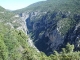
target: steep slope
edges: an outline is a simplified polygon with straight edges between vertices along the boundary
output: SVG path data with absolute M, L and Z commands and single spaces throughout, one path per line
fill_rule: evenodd
M 16 12 L 20 14 L 15 14 L 4 9 L 5 8 L 0 7 L 0 60 L 79 60 L 80 58 L 80 51 L 78 51 L 80 49 L 80 20 L 79 5 L 80 1 L 78 0 L 65 1 L 61 0 L 57 0 L 55 1 L 51 0 L 47 0 L 47 1 L 36 3 L 32 5 L 31 9 L 30 6 L 29 6 L 26 11 L 26 7 L 24 11 L 24 9 L 19 10 L 19 13 L 18 10 Z M 37 51 L 33 46 L 31 48 L 31 41 L 28 40 L 31 40 L 26 35 L 25 33 L 27 32 L 33 40 L 34 44 L 40 51 Z M 51 55 L 50 56 L 46 56 L 44 53 L 40 52 L 41 51 L 42 51 L 46 53 L 48 55 L 51 54 Z M 39 4 L 40 9 L 36 9 L 37 4 Z M 53 5 L 57 8 L 57 11 L 54 7 L 54 10 L 52 10 Z M 42 6 L 46 9 L 45 10 L 40 7 Z M 58 51 L 54 51 L 54 54 L 52 54 L 54 49 Z M 62 51 L 59 53 L 58 53 L 61 49 L 62 47 Z M 65 2 L 69 5 L 64 5 L 65 3 Z M 70 9 L 64 9 L 65 7 Z M 27 31 L 26 26 L 26 24 L 28 29 Z M 49 5 L 51 5 L 52 7 L 48 6 Z M 76 6 L 76 8 L 72 8 Z M 57 6 L 55 5 L 60 4 Z M 75 3 L 76 1 L 76 4 L 73 4 Z M 56 4 L 53 4 L 54 2 Z M 43 3 L 45 5 L 42 5 Z M 73 51 L 76 50 L 78 50 L 77 51 Z M 68 44 L 66 43 L 69 42 Z M 63 5 L 62 3 L 63 1 Z M 71 3 L 72 1 L 73 3 Z M 47 8 L 49 8 L 50 7 L 50 9 Z M 51 3 L 48 3 L 49 2 Z M 73 45 L 70 45 L 71 44 Z M 63 48 L 64 47 L 66 48 Z
M 33 59 L 34 56 L 34 59 L 35 60 L 36 59 L 40 59 L 36 56 L 40 54 L 41 53 L 36 53 L 37 51 L 34 47 L 30 46 L 29 41 L 28 43 L 29 40 L 27 35 L 26 37 L 26 30 L 25 32 L 26 27 L 25 29 L 26 24 L 25 24 L 24 20 L 21 20 L 23 19 L 18 16 L 20 15 L 17 15 L 4 9 L 5 8 L 0 7 L 0 60 L 24 60 L 29 59 L 27 60 L 32 59 Z M 33 56 L 29 55 L 32 54 Z M 31 52 L 34 51 L 34 53 Z
M 59 52 L 63 46 L 64 48 L 68 41 L 70 44 L 74 44 L 75 48 L 75 50 L 79 50 L 80 46 L 78 42 L 79 42 L 80 38 L 80 28 L 79 30 L 80 24 L 80 1 L 78 0 L 48 0 L 46 1 L 38 2 L 29 6 L 26 8 L 20 10 L 14 11 L 17 13 L 22 17 L 25 17 L 26 23 L 28 30 L 27 34 L 28 33 L 29 33 L 31 37 L 32 38 L 35 45 L 39 50 L 45 52 L 47 54 L 49 54 L 53 52 L 53 50 L 57 50 Z

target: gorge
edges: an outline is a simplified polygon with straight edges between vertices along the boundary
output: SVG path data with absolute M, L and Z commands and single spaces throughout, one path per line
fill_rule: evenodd
M 0 6 L 0 60 L 79 60 L 80 58 L 80 1 L 78 0 L 45 0 L 47 1 L 43 1 L 32 4 L 25 8 L 13 11 L 9 11 Z
M 61 51 L 61 48 L 65 47 L 68 41 L 70 44 L 74 44 L 75 48 L 75 50 L 78 50 L 79 48 L 79 42 L 78 44 L 80 36 L 80 31 L 79 26 L 80 28 L 79 19 L 79 15 L 75 15 L 74 13 L 73 17 L 69 17 L 71 16 L 71 13 L 69 12 L 53 11 L 51 12 L 32 12 L 28 14 L 29 13 L 24 13 L 20 14 L 23 16 L 21 17 L 26 17 L 25 22 L 26 20 L 26 25 L 28 30 L 27 33 L 29 34 L 33 41 L 36 47 L 41 51 L 46 53 L 47 55 L 53 53 L 54 50 Z M 78 20 L 75 20 L 75 16 L 76 18 Z
M 28 32 L 27 30 L 27 34 L 29 34 L 34 43 L 34 44 L 39 50 L 40 51 L 41 51 L 47 54 L 47 55 L 53 53 L 54 50 L 59 51 L 57 52 L 61 51 L 62 48 L 66 46 L 67 43 L 74 44 L 75 48 L 74 51 L 75 49 L 75 51 L 80 49 L 79 47 L 80 47 L 79 43 L 80 37 L 80 17 L 79 10 L 77 10 L 79 5 L 77 4 L 80 2 L 76 3 L 78 2 L 74 0 L 72 1 L 66 1 L 62 0 L 62 3 L 60 0 L 52 1 L 54 0 L 50 0 L 48 1 L 44 1 L 33 4 L 26 8 L 20 10 L 14 11 L 16 12 L 21 16 L 19 17 L 25 18 L 21 20 L 25 20 Z M 78 6 L 75 8 L 73 7 Z M 57 4 L 59 5 L 56 5 Z

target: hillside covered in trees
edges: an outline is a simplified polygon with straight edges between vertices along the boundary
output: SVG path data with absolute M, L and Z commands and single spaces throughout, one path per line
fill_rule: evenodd
M 46 0 L 48 1 L 43 1 L 35 3 L 25 8 L 19 10 L 13 11 L 9 11 L 4 8 L 0 6 L 0 60 L 79 60 L 80 58 L 80 1 L 78 0 Z M 29 41 L 30 39 L 32 40 L 35 46 L 31 46 L 31 43 L 33 43 Z

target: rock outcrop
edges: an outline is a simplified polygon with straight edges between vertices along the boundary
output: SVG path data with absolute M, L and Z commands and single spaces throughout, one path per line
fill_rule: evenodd
M 80 42 L 79 44 L 80 40 L 79 42 L 80 38 L 80 7 L 79 9 L 80 4 L 79 0 L 65 0 L 67 1 L 61 0 L 54 0 L 56 1 L 51 0 L 47 0 L 47 1 L 38 2 L 29 6 L 26 8 L 19 10 L 15 11 L 18 13 L 19 13 L 20 16 L 25 23 L 22 25 L 26 24 L 26 27 L 23 28 L 26 28 L 27 26 L 27 31 L 26 29 L 24 30 L 28 33 L 26 34 L 29 34 L 35 45 L 39 50 L 45 52 L 46 54 L 50 54 L 53 53 L 54 50 L 57 50 L 59 53 L 61 50 L 61 48 L 65 47 L 67 43 L 74 44 L 75 48 L 74 50 L 79 50 L 80 48 Z
M 47 54 L 49 54 L 53 52 L 53 50 L 55 50 L 60 51 L 61 49 L 61 48 L 65 47 L 66 43 L 68 42 L 75 45 L 75 51 L 77 48 L 78 50 L 80 45 L 78 44 L 80 39 L 80 28 L 79 17 L 78 17 L 79 15 L 74 14 L 73 16 L 70 12 L 70 11 L 65 12 L 59 11 L 45 12 L 35 11 L 37 12 L 31 12 L 23 13 L 19 16 L 23 17 L 26 22 L 26 24 L 28 31 L 27 29 L 27 34 L 29 34 L 31 38 L 32 38 L 35 45 L 39 50 L 45 52 Z M 75 18 L 76 17 L 78 18 Z

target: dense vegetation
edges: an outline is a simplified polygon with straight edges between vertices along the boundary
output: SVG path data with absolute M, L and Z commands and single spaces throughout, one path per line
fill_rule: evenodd
M 30 37 L 26 36 L 26 35 L 23 31 L 19 30 L 16 29 L 20 26 L 21 26 L 20 21 L 22 20 L 18 17 L 13 17 L 16 15 L 13 13 L 8 11 L 1 7 L 0 8 L 0 60 L 79 60 L 80 58 L 80 51 L 74 51 L 74 45 L 70 45 L 68 42 L 65 48 L 62 48 L 61 52 L 53 51 L 54 54 L 52 54 L 48 56 L 43 53 L 44 52 L 39 51 L 39 52 L 34 48 L 30 46 L 29 47 L 28 38 Z M 36 10 L 45 11 L 51 11 L 55 9 L 56 12 L 57 9 L 61 11 L 65 11 L 67 10 L 71 12 L 72 14 L 79 13 L 80 13 L 80 12 L 79 8 L 80 4 L 79 5 L 80 1 L 78 0 L 54 0 L 56 1 L 52 0 L 48 0 L 43 2 L 39 2 L 31 5 L 27 8 L 26 8 L 16 11 L 18 13 L 22 13 L 23 11 L 27 12 L 25 11 L 38 11 Z M 72 19 L 73 15 L 69 15 L 72 17 L 68 18 L 70 17 L 66 18 L 61 18 L 62 16 L 61 15 L 57 16 L 53 19 L 58 20 L 57 27 L 64 26 L 60 28 L 60 31 L 62 35 L 65 35 L 68 31 L 71 28 L 77 23 L 76 20 L 78 19 L 73 20 L 75 19 Z M 53 18 L 52 20 L 50 19 L 52 15 L 55 12 L 51 13 L 53 12 L 49 12 L 47 15 L 47 19 L 48 23 L 51 22 L 52 22 Z M 36 20 L 39 19 L 42 19 L 42 16 L 46 16 L 44 15 L 43 15 L 39 18 L 37 16 Z M 49 31 L 53 30 L 54 26 L 52 24 L 53 28 L 48 27 L 50 28 L 47 30 L 51 30 Z M 38 35 L 41 35 L 45 32 L 43 31 Z M 31 22 L 35 22 L 35 20 L 33 21 Z M 13 29 L 12 27 L 13 25 Z
M 29 45 L 28 44 L 30 43 L 27 42 L 28 38 L 22 31 L 20 31 L 13 29 L 9 29 L 1 23 L 0 24 L 0 60 L 23 60 L 24 58 L 24 60 L 29 58 L 31 57 L 27 57 L 27 54 L 30 54 L 28 53 L 32 54 L 34 53 L 30 53 L 33 51 L 36 52 L 34 50 L 36 49 L 32 49 L 32 51 Z M 3 27 L 4 27 L 4 28 L 3 29 Z M 35 54 L 36 54 L 37 53 L 35 53 Z
M 0 7 L 0 60 L 26 60 L 27 59 L 28 60 L 32 58 L 31 54 L 32 55 L 34 55 L 32 52 L 33 50 L 36 55 L 37 54 L 39 53 L 35 53 L 37 51 L 35 49 L 30 47 L 28 41 L 28 35 L 27 37 L 25 33 L 23 33 L 23 31 L 15 29 L 18 27 L 15 28 L 16 25 L 18 25 L 19 28 L 20 24 L 18 23 L 17 22 L 13 23 L 13 21 L 19 20 L 18 22 L 20 21 L 20 19 L 15 17 L 14 16 L 16 15 L 10 12 L 5 10 L 4 8 Z M 13 26 L 14 28 L 12 28 Z
M 32 4 L 29 6 L 25 8 L 19 10 L 13 11 L 17 13 L 28 12 L 39 11 L 43 12 L 44 11 L 55 11 L 53 10 L 59 11 L 57 10 L 62 11 L 71 11 L 73 13 L 80 13 L 79 7 L 80 9 L 79 5 L 80 7 L 80 0 L 46 0 L 48 1 L 43 1 Z
M 1 23 L 0 24 L 0 60 L 79 60 L 80 58 L 80 52 L 79 51 L 77 52 L 73 52 L 74 46 L 74 45 L 67 44 L 66 48 L 64 48 L 63 47 L 62 52 L 59 53 L 56 51 L 53 52 L 55 53 L 49 56 L 46 56 L 45 54 L 41 52 L 37 52 L 34 48 L 30 47 L 28 42 L 27 41 L 28 37 L 21 31 L 18 31 L 14 29 L 10 29 L 10 30 L 5 26 Z
M 30 47 L 28 42 L 27 41 L 28 37 L 21 31 L 18 31 L 14 29 L 9 30 L 9 29 L 5 27 L 7 26 L 4 26 L 1 22 L 0 25 L 0 60 L 79 60 L 80 58 L 80 52 L 73 52 L 74 46 L 74 45 L 67 44 L 65 49 L 64 47 L 62 50 L 63 51 L 59 53 L 56 51 L 53 52 L 55 53 L 49 56 L 46 56 L 45 54 L 41 52 L 37 52 L 34 48 Z M 4 27 L 6 28 L 3 28 Z
M 13 13 L 4 9 L 5 8 L 0 7 L 0 22 L 1 22 L 9 27 L 13 27 L 12 26 L 15 28 L 19 27 L 20 26 L 21 26 L 19 22 L 16 21 L 20 21 L 22 20 L 18 17 L 16 17 L 15 13 Z

